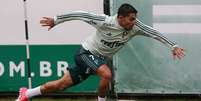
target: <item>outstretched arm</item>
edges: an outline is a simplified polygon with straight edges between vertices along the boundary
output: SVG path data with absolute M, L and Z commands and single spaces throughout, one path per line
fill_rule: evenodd
M 95 14 L 82 11 L 75 11 L 67 14 L 56 16 L 54 19 L 55 23 L 54 21 L 55 25 L 62 23 L 66 21 L 77 20 L 83 21 L 95 27 L 100 27 L 104 22 L 107 16 L 105 15 L 99 15 Z
M 56 16 L 53 18 L 47 17 L 43 17 L 43 18 L 40 22 L 42 26 L 46 26 L 50 27 L 47 29 L 49 30 L 54 27 L 54 26 L 62 23 L 67 21 L 76 20 L 80 20 L 85 22 L 95 27 L 99 27 L 102 26 L 105 21 L 105 20 L 107 16 L 105 15 L 97 15 L 95 14 L 82 11 L 75 11 L 67 14 Z
M 185 55 L 184 49 L 180 47 L 175 43 L 169 40 L 158 31 L 149 26 L 148 26 L 144 24 L 140 21 L 137 19 L 136 21 L 136 25 L 140 30 L 139 34 L 142 35 L 153 38 L 163 43 L 168 46 L 172 49 L 172 53 L 174 58 L 175 60 L 175 58 L 182 59 Z

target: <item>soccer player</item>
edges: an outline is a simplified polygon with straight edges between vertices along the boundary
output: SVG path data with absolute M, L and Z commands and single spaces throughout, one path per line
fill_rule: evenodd
M 174 58 L 182 59 L 185 54 L 184 49 L 179 47 L 178 45 L 164 37 L 161 33 L 150 27 L 144 24 L 136 18 L 137 16 L 137 10 L 132 6 L 128 4 L 124 4 L 119 7 L 117 15 L 112 16 L 102 15 L 98 15 L 86 12 L 80 11 L 72 12 L 64 15 L 60 15 L 53 18 L 48 17 L 44 17 L 40 22 L 42 26 L 47 27 L 49 31 L 51 29 L 55 26 L 64 22 L 74 20 L 80 20 L 85 22 L 91 25 L 97 29 L 96 33 L 95 33 L 90 36 L 82 43 L 80 48 L 75 55 L 75 60 L 76 66 L 67 68 L 67 69 L 64 73 L 63 77 L 57 80 L 48 82 L 35 88 L 31 89 L 24 88 L 20 88 L 19 95 L 17 101 L 26 101 L 30 98 L 39 95 L 53 92 L 64 89 L 77 84 L 80 83 L 91 75 L 95 74 L 100 76 L 100 81 L 98 91 L 98 101 L 106 101 L 105 95 L 109 82 L 111 81 L 112 75 L 110 67 L 107 64 L 107 60 L 110 58 L 118 51 L 133 37 L 137 35 L 143 35 L 157 40 L 163 43 L 168 46 L 171 50 Z

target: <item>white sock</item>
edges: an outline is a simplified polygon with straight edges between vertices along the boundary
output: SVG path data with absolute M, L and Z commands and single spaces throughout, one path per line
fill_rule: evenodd
M 33 97 L 34 96 L 41 95 L 40 86 L 37 87 L 32 89 L 28 89 L 26 92 L 26 96 L 29 98 Z
M 98 101 L 106 101 L 104 96 L 104 98 L 103 98 L 99 96 L 98 97 Z

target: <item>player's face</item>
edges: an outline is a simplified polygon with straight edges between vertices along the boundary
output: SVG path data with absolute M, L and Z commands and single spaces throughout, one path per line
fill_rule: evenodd
M 132 13 L 128 14 L 128 16 L 120 16 L 122 15 L 118 16 L 118 21 L 120 25 L 121 26 L 127 30 L 131 30 L 135 24 L 136 22 L 136 14 Z

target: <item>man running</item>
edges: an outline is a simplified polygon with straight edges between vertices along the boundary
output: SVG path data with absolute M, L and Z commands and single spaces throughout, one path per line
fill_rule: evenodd
M 100 76 L 100 81 L 98 91 L 98 101 L 106 101 L 105 95 L 109 82 L 111 81 L 112 75 L 110 68 L 107 64 L 108 57 L 110 58 L 118 51 L 133 37 L 137 35 L 142 35 L 158 40 L 166 45 L 171 48 L 172 52 L 174 58 L 182 59 L 184 56 L 184 50 L 174 43 L 166 38 L 161 33 L 150 27 L 144 24 L 136 18 L 137 16 L 137 10 L 132 6 L 128 4 L 124 4 L 120 6 L 117 14 L 113 16 L 102 15 L 98 15 L 86 12 L 80 11 L 73 12 L 63 15 L 57 16 L 53 18 L 48 17 L 44 17 L 40 22 L 42 26 L 47 27 L 49 31 L 51 29 L 55 26 L 64 22 L 74 20 L 80 20 L 85 22 L 91 25 L 97 29 L 96 33 L 95 33 L 90 36 L 82 43 L 80 48 L 75 55 L 75 62 L 76 66 L 68 68 L 64 73 L 63 77 L 57 80 L 48 82 L 35 88 L 30 89 L 24 88 L 20 88 L 19 95 L 17 101 L 28 101 L 29 98 L 39 95 L 53 92 L 64 89 L 82 82 L 84 80 L 93 74 Z

